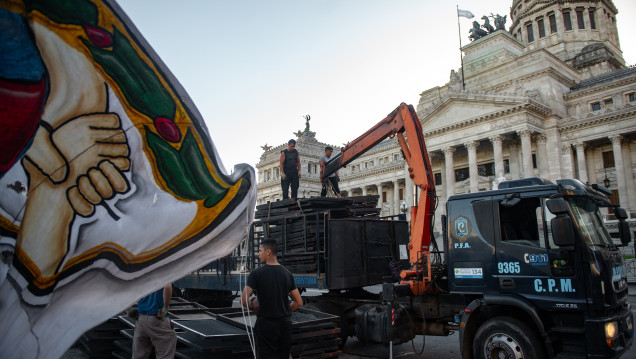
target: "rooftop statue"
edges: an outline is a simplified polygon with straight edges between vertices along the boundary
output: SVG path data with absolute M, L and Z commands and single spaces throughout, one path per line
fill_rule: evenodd
M 495 26 L 495 31 L 502 30 L 506 31 L 505 30 L 505 26 L 507 19 L 507 15 L 502 16 L 498 14 L 494 15 L 491 12 L 490 18 L 491 16 L 494 20 Z
M 305 115 L 304 118 L 306 119 L 306 123 L 305 132 L 309 132 L 310 131 L 310 127 L 309 123 L 310 119 L 310 115 Z
M 484 25 L 480 25 L 477 21 L 473 21 L 473 28 L 470 29 L 469 32 L 470 33 L 469 38 L 471 41 L 476 40 L 495 32 L 501 30 L 505 30 L 505 24 L 507 19 L 507 15 L 503 16 L 503 17 L 498 14 L 493 16 L 492 12 L 490 16 L 485 15 L 480 18 L 484 21 Z M 495 24 L 495 28 L 490 24 L 489 17 L 493 18 Z M 483 30 L 482 28 L 487 29 Z
M 491 25 L 489 21 L 488 16 L 485 15 L 480 19 L 484 20 L 484 25 L 481 26 L 488 31 L 488 34 L 495 32 L 495 28 Z
M 471 41 L 480 39 L 481 38 L 487 35 L 488 35 L 488 31 L 482 30 L 480 25 L 477 21 L 473 21 L 473 28 L 470 29 L 469 32 L 470 33 L 469 38 Z

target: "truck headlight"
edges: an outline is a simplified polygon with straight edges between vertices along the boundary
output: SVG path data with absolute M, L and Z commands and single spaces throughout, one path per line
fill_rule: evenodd
M 608 346 L 612 347 L 613 342 L 617 335 L 618 330 L 618 326 L 617 322 L 609 322 L 605 324 L 605 330 L 606 342 Z

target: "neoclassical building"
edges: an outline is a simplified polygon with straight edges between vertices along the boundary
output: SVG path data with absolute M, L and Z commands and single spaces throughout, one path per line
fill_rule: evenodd
M 636 68 L 625 64 L 620 47 L 615 18 L 618 11 L 611 1 L 513 0 L 510 16 L 512 23 L 508 31 L 497 31 L 463 46 L 463 72 L 452 70 L 449 83 L 422 91 L 417 108 L 432 164 L 439 203 L 437 226 L 447 198 L 452 195 L 492 189 L 501 176 L 508 180 L 537 176 L 548 179 L 575 178 L 591 183 L 608 184 L 613 202 L 625 208 L 636 219 Z M 396 140 L 386 140 L 339 172 L 344 195 L 379 194 L 383 216 L 398 214 L 403 204 L 409 208 L 419 196 L 408 176 Z M 304 169 L 299 196 L 314 196 L 320 193 L 317 160 L 325 147 L 306 126 L 305 131 L 296 133 Z M 277 169 L 280 152 L 285 146 L 266 149 L 257 165 L 259 176 L 258 203 L 280 199 L 280 180 Z M 636 228 L 636 221 L 632 220 L 631 225 Z

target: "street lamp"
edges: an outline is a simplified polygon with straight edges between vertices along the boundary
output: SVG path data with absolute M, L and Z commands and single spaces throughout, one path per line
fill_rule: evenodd
M 404 215 L 407 211 L 407 207 L 404 201 L 401 201 L 400 206 L 400 210 Z
M 609 188 L 610 184 L 610 181 L 608 177 L 607 176 L 606 169 L 604 169 L 605 171 L 605 178 L 603 180 L 604 186 L 607 188 Z

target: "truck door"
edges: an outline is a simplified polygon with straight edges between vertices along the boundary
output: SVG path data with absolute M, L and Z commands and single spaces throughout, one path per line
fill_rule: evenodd
M 500 291 L 504 293 L 515 293 L 525 297 L 544 309 L 554 309 L 572 305 L 572 298 L 576 292 L 574 260 L 568 256 L 572 253 L 555 250 L 551 252 L 550 248 L 558 248 L 551 243 L 551 234 L 549 230 L 549 218 L 545 215 L 551 216 L 545 207 L 546 197 L 539 196 L 535 193 L 523 194 L 501 198 L 496 209 L 499 222 L 499 235 L 496 241 L 496 268 Z M 552 270 L 556 264 L 558 270 Z M 573 309 L 579 308 L 574 304 Z

